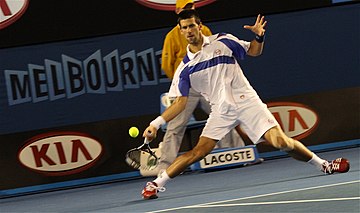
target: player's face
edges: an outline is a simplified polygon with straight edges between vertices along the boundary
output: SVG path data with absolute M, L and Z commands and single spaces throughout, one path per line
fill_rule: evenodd
M 180 26 L 181 32 L 185 37 L 189 44 L 195 45 L 201 42 L 201 24 L 197 24 L 195 20 L 195 18 L 190 18 L 188 19 L 180 20 Z

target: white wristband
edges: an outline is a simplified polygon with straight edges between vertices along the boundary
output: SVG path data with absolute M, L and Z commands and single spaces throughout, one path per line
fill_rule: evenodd
M 157 130 L 159 129 L 161 125 L 165 124 L 166 122 L 162 116 L 159 116 L 151 122 L 150 125 L 155 127 Z

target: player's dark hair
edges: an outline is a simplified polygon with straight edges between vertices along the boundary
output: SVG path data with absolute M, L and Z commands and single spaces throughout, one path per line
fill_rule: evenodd
M 197 11 L 192 9 L 187 9 L 185 10 L 184 10 L 178 14 L 178 18 L 177 22 L 180 27 L 181 27 L 180 25 L 180 21 L 183 20 L 193 18 L 195 18 L 195 22 L 200 25 L 201 21 L 200 17 Z

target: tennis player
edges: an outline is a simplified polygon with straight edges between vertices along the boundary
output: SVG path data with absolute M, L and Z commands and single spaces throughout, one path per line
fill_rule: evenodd
M 187 100 L 187 104 L 184 110 L 177 116 L 174 119 L 167 123 L 166 131 L 159 149 L 161 156 L 159 164 L 155 170 L 157 174 L 169 167 L 169 165 L 177 158 L 183 139 L 187 124 L 195 109 L 199 106 L 206 114 L 210 114 L 210 107 L 208 102 L 198 93 L 191 89 Z M 181 33 L 179 25 L 175 25 L 167 34 L 164 41 L 162 50 L 161 67 L 169 79 L 173 79 L 176 69 L 182 61 L 187 52 L 186 48 L 188 43 L 184 36 Z M 240 147 L 245 145 L 243 139 L 238 135 L 240 135 L 246 138 L 240 128 L 236 128 L 238 134 L 230 132 L 217 144 L 217 148 L 232 147 Z M 196 9 L 194 0 L 177 0 L 175 13 L 178 14 L 182 11 L 188 9 Z M 212 35 L 211 30 L 206 26 L 202 24 L 201 32 L 203 35 L 208 36 Z
M 221 33 L 207 37 L 202 35 L 201 30 L 202 26 L 199 16 L 195 10 L 184 10 L 179 15 L 178 22 L 182 33 L 188 41 L 187 54 L 175 73 L 169 93 L 177 98 L 170 107 L 154 120 L 144 132 L 143 136 L 153 141 L 160 126 L 171 120 L 185 108 L 190 88 L 202 94 L 211 104 L 211 112 L 197 144 L 193 149 L 176 158 L 172 164 L 152 182 L 148 182 L 142 192 L 143 199 L 153 199 L 158 197 L 157 192 L 165 190 L 164 186 L 166 182 L 180 174 L 190 165 L 202 159 L 213 150 L 217 142 L 232 129 L 238 125 L 245 131 L 254 144 L 262 142 L 284 151 L 297 160 L 310 163 L 326 174 L 340 173 L 347 172 L 350 166 L 348 160 L 344 158 L 339 158 L 330 162 L 319 157 L 308 149 L 300 142 L 286 136 L 272 114 L 259 97 L 244 75 L 239 63 L 247 56 L 260 56 L 263 51 L 266 21 L 263 16 L 258 15 L 254 25 L 245 25 L 244 28 L 252 31 L 255 35 L 255 39 L 250 42 L 241 40 L 230 34 Z

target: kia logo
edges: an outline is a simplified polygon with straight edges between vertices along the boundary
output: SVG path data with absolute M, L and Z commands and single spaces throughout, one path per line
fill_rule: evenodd
M 29 0 L 0 0 L 0 29 L 2 29 L 10 25 L 20 18 L 25 12 L 28 6 L 29 2 Z
M 306 137 L 312 133 L 318 125 L 319 119 L 318 115 L 314 110 L 307 106 L 299 103 L 289 102 L 273 102 L 267 104 L 269 109 L 276 119 L 287 136 L 292 137 L 298 140 Z
M 34 171 L 49 175 L 67 175 L 77 173 L 89 168 L 99 159 L 103 151 L 102 145 L 95 139 L 86 134 L 74 132 L 58 132 L 60 133 L 55 133 L 39 135 L 28 140 L 18 153 L 18 159 L 24 166 Z
M 176 0 L 136 0 L 136 2 L 150 8 L 158 10 L 173 11 L 175 11 Z M 216 1 L 217 0 L 195 0 L 195 6 L 198 8 L 212 3 Z

